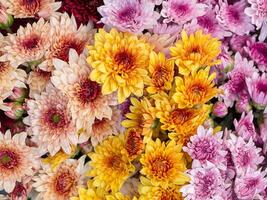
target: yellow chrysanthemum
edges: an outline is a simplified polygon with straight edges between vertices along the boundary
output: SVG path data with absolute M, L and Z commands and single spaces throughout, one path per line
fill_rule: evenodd
M 129 119 L 122 121 L 122 125 L 126 128 L 134 128 L 141 129 L 142 131 L 142 135 L 144 135 L 146 140 L 146 138 L 150 138 L 152 134 L 152 128 L 154 121 L 156 118 L 156 113 L 155 109 L 147 98 L 143 98 L 143 99 L 139 101 L 139 100 L 135 98 L 131 98 L 131 100 L 132 106 L 130 106 L 130 110 L 131 112 L 124 115 Z
M 183 200 L 181 193 L 179 192 L 180 188 L 180 186 L 176 185 L 167 185 L 169 186 L 165 188 L 157 186 L 153 186 L 147 178 L 143 177 L 141 177 L 141 183 L 143 184 L 140 184 L 139 189 L 140 196 L 139 200 Z
M 118 100 L 120 104 L 132 93 L 139 97 L 143 95 L 143 90 L 145 82 L 148 78 L 148 74 L 147 70 L 149 61 L 149 57 L 152 47 L 147 43 L 142 40 L 139 40 L 137 36 L 132 35 L 128 33 L 122 33 L 112 29 L 109 33 L 104 31 L 102 28 L 95 36 L 95 44 L 96 45 L 89 47 L 89 56 L 87 60 L 90 65 L 94 68 L 90 76 L 92 80 L 102 84 L 102 94 L 109 94 L 113 92 L 118 91 Z
M 176 77 L 175 84 L 176 82 L 176 91 L 174 95 L 173 96 L 174 101 L 177 103 L 179 108 L 193 107 L 194 106 L 204 104 L 217 95 L 220 91 L 219 89 L 215 87 L 215 85 L 213 81 L 215 79 L 216 75 L 215 73 L 209 74 L 210 69 L 208 66 L 207 68 L 199 70 L 198 72 L 194 73 L 189 76 L 186 76 L 182 78 L 180 77 Z
M 130 200 L 132 199 L 128 196 L 123 195 L 122 193 L 118 192 L 118 193 L 113 194 L 115 195 L 108 195 L 106 196 L 106 200 Z
M 93 181 L 94 186 L 102 188 L 107 191 L 112 190 L 113 193 L 117 192 L 121 187 L 124 182 L 136 168 L 132 165 L 124 147 L 125 143 L 125 139 L 123 135 L 119 135 L 117 136 L 112 136 L 102 142 L 102 143 L 95 147 L 95 152 L 91 153 L 90 152 L 88 156 L 92 159 L 89 163 L 92 168 L 88 173 L 89 176 L 93 177 L 94 183 Z
M 143 166 L 140 172 L 148 178 L 154 186 L 160 186 L 164 188 L 167 188 L 169 184 L 183 185 L 185 183 L 189 180 L 187 176 L 183 173 L 186 169 L 186 163 L 182 153 L 181 152 L 182 144 L 176 144 L 173 140 L 166 144 L 158 139 L 155 140 L 157 141 L 149 140 L 145 148 L 145 152 L 141 157 L 140 161 Z
M 207 34 L 203 34 L 202 31 L 197 31 L 189 36 L 187 34 L 185 31 L 182 31 L 181 36 L 181 40 L 177 41 L 174 47 L 170 48 L 171 55 L 175 60 L 175 62 L 179 68 L 179 73 L 187 76 L 190 72 L 198 70 L 201 66 L 202 67 L 210 66 L 221 63 L 217 58 L 220 52 L 220 48 L 221 42 L 216 38 L 211 37 L 211 35 Z
M 162 53 L 156 54 L 154 51 L 150 53 L 149 71 L 151 78 L 149 82 L 149 86 L 147 89 L 148 93 L 153 94 L 166 90 L 170 90 L 172 88 L 172 84 L 174 73 L 174 61 L 172 60 L 168 60 L 166 59 L 164 54 Z

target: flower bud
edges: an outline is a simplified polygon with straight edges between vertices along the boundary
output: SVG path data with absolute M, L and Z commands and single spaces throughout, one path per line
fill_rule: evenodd
M 10 109 L 7 111 L 5 111 L 5 115 L 12 119 L 16 120 L 20 118 L 21 118 L 25 111 L 23 105 L 19 104 L 21 103 L 15 102 L 11 102 L 4 104 Z
M 220 102 L 216 102 L 213 107 L 213 111 L 212 112 L 214 116 L 222 118 L 223 117 L 227 115 L 228 113 L 228 109 L 226 105 L 224 104 L 226 103 Z
M 10 96 L 9 97 L 10 100 L 16 102 L 21 102 L 19 103 L 23 102 L 26 96 L 26 89 L 24 88 L 19 88 L 15 87 L 12 92 L 13 94 Z
M 10 15 L 6 12 L 7 10 L 0 2 L 0 29 L 7 29 L 13 25 L 14 19 L 12 15 Z

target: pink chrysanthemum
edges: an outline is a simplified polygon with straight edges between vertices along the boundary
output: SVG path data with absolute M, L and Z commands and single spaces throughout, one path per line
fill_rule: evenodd
M 15 187 L 16 181 L 21 182 L 23 178 L 34 175 L 35 171 L 39 168 L 40 163 L 39 157 L 37 153 L 37 149 L 33 147 L 26 146 L 25 141 L 27 136 L 26 132 L 19 133 L 11 137 L 11 133 L 12 132 L 8 131 L 4 134 L 0 132 L 0 178 L 1 176 L 0 185 L 0 190 L 4 189 L 8 193 L 12 192 Z
M 213 129 L 211 128 L 207 130 L 202 126 L 199 126 L 197 130 L 197 135 L 191 136 L 190 141 L 187 145 L 187 147 L 184 147 L 183 150 L 188 153 L 193 160 L 197 160 L 202 164 L 206 164 L 204 163 L 210 162 L 216 165 L 218 164 L 222 164 L 224 160 L 224 158 L 227 153 L 224 149 L 223 147 L 222 132 L 217 133 L 216 135 L 213 135 Z
M 191 180 L 190 179 L 190 184 L 188 185 L 183 186 L 180 191 L 181 191 L 183 196 L 185 200 L 214 200 L 216 199 L 221 200 L 224 192 L 225 192 L 225 188 L 224 181 L 222 177 L 219 169 L 214 165 L 210 163 L 207 164 L 202 167 L 199 167 L 192 169 L 188 172 L 188 174 Z
M 244 113 L 242 113 L 242 115 L 239 121 L 238 122 L 235 118 L 234 123 L 235 129 L 237 132 L 237 134 L 241 136 L 246 141 L 247 141 L 251 138 L 255 141 L 259 140 L 258 139 L 258 136 L 256 132 L 255 127 L 253 123 L 254 116 L 251 110 L 248 114 Z
M 267 0 L 248 0 L 248 1 L 251 5 L 251 7 L 247 7 L 245 10 L 245 13 L 249 16 L 251 17 L 252 23 L 256 25 L 257 29 L 260 29 L 261 27 L 261 32 L 259 38 L 260 41 L 264 41 L 267 36 Z
M 230 40 L 230 45 L 232 49 L 236 52 L 239 52 L 242 56 L 247 57 L 248 57 L 248 51 L 247 53 L 246 48 L 252 44 L 255 40 L 255 38 L 250 36 L 251 35 L 241 35 L 243 36 L 237 35 L 233 35 Z
M 67 97 L 63 95 L 60 91 L 56 89 L 50 84 L 47 87 L 45 92 L 41 93 L 41 95 L 35 95 L 35 100 L 28 100 L 27 103 L 28 113 L 28 117 L 24 118 L 24 123 L 30 126 L 29 131 L 32 136 L 32 140 L 37 144 L 41 153 L 49 152 L 53 156 L 62 148 L 65 153 L 70 154 L 71 152 L 71 144 L 75 146 L 78 142 L 78 137 L 76 128 L 71 115 L 70 111 L 67 106 L 68 102 Z
M 267 74 L 265 73 L 264 73 L 261 75 L 257 74 L 259 73 L 254 73 L 251 78 L 246 78 L 246 82 L 250 96 L 254 103 L 259 106 L 263 106 L 263 107 L 267 106 Z
M 197 17 L 204 15 L 206 11 L 207 6 L 205 4 L 197 3 L 196 0 L 190 0 L 186 1 L 182 0 L 167 0 L 169 1 L 164 0 L 162 4 L 163 7 L 161 11 L 161 15 L 165 18 L 163 21 L 165 23 L 174 22 L 179 24 L 183 24 Z
M 266 189 L 267 183 L 266 172 L 263 172 L 251 170 L 251 171 L 247 173 L 243 176 L 237 177 L 235 181 L 235 186 L 234 190 L 238 198 L 243 200 L 258 199 L 262 199 L 261 193 L 264 192 L 265 187 Z
M 239 137 L 234 136 L 236 135 L 231 135 L 231 139 L 227 141 L 227 143 L 231 153 L 232 159 L 236 169 L 237 174 L 242 174 L 246 173 L 248 169 L 251 169 L 256 170 L 258 166 L 264 160 L 264 156 L 260 156 L 261 149 L 256 147 L 251 137 L 248 142 L 245 142 L 243 138 L 239 136 Z
M 261 42 L 258 42 L 254 43 L 247 48 L 247 52 L 248 51 L 250 56 L 258 65 L 259 69 L 263 71 L 267 71 L 267 43 Z
M 219 22 L 226 28 L 232 32 L 238 35 L 244 35 L 254 30 L 254 26 L 250 23 L 250 19 L 249 18 L 244 12 L 244 10 L 246 6 L 246 1 L 242 0 L 230 5 L 226 2 L 228 1 L 219 1 L 219 7 L 217 4 L 216 8 L 217 16 L 216 16 Z
M 149 29 L 153 27 L 157 22 L 160 16 L 157 12 L 154 11 L 155 4 L 146 0 L 104 0 L 105 5 L 99 7 L 98 10 L 102 17 L 101 22 L 109 26 L 114 27 L 121 31 L 126 32 L 137 33 L 141 33 L 145 29 Z

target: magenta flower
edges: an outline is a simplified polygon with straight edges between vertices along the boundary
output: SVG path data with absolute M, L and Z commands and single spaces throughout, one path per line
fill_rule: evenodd
M 253 170 L 242 176 L 236 178 L 235 183 L 235 192 L 238 198 L 238 199 L 245 200 L 259 199 L 263 199 L 260 194 L 262 192 L 264 192 L 265 187 L 266 189 L 267 183 L 266 172 L 254 171 Z
M 224 104 L 226 103 L 220 102 L 216 102 L 213 106 L 212 114 L 217 117 L 221 117 L 221 118 L 227 115 L 228 113 L 228 109 L 226 105 Z
M 109 26 L 117 28 L 121 31 L 135 33 L 141 33 L 145 29 L 149 29 L 153 27 L 157 22 L 158 18 L 160 17 L 159 13 L 154 11 L 155 4 L 146 0 L 104 0 L 105 5 L 99 7 L 98 10 L 101 15 L 102 15 L 101 22 Z
M 248 7 L 245 9 L 245 13 L 249 16 L 251 17 L 252 24 L 256 25 L 257 29 L 260 29 L 261 27 L 261 32 L 259 38 L 260 41 L 264 41 L 267 36 L 267 0 L 248 0 L 248 1 L 251 5 L 251 7 Z
M 251 137 L 248 142 L 245 142 L 243 138 L 241 137 L 236 137 L 235 135 L 231 135 L 231 139 L 229 140 L 228 141 L 228 145 L 231 152 L 232 159 L 236 168 L 236 172 L 239 174 L 244 174 L 249 169 L 251 169 L 256 170 L 259 164 L 263 162 L 264 158 L 263 156 L 260 156 L 261 148 L 257 148 L 254 143 Z
M 231 48 L 235 51 L 240 53 L 243 56 L 248 57 L 248 51 L 247 53 L 246 48 L 252 44 L 255 40 L 255 38 L 248 35 L 241 35 L 243 36 L 238 35 L 234 35 L 231 37 L 230 44 Z
M 264 73 L 261 75 L 257 74 L 259 73 L 254 73 L 250 78 L 246 78 L 246 82 L 250 96 L 254 103 L 258 106 L 263 107 L 267 106 L 267 74 L 265 73 Z
M 206 5 L 201 3 L 197 3 L 196 0 L 186 0 L 188 1 L 180 0 L 167 0 L 169 1 L 164 0 L 162 4 L 163 8 L 162 9 L 161 14 L 165 19 L 162 21 L 165 23 L 174 22 L 179 24 L 183 24 L 197 17 L 204 15 L 206 11 L 207 6 Z
M 230 5 L 226 2 L 228 1 L 219 1 L 219 7 L 218 5 L 216 6 L 217 18 L 220 23 L 226 28 L 232 32 L 238 35 L 244 35 L 254 30 L 254 26 L 250 23 L 250 19 L 244 12 L 244 10 L 246 6 L 246 0 L 242 0 Z
M 236 101 L 235 108 L 238 113 L 249 112 L 252 108 L 250 104 L 250 96 L 247 91 L 248 90 L 245 90 L 240 92 Z
M 263 42 L 258 42 L 254 43 L 247 48 L 247 52 L 248 51 L 250 56 L 258 65 L 259 69 L 263 71 L 267 71 L 267 44 Z
M 209 165 L 207 165 L 190 170 L 188 174 L 191 180 L 190 179 L 190 184 L 183 186 L 180 190 L 185 200 L 216 200 L 214 199 L 222 200 L 224 195 L 225 189 L 224 181 L 222 177 L 221 176 L 220 170 L 214 165 L 210 163 L 207 164 Z
M 253 122 L 253 118 L 254 118 L 252 111 L 251 110 L 248 114 L 242 113 L 241 119 L 238 122 L 235 118 L 234 123 L 235 129 L 238 135 L 240 135 L 246 141 L 247 141 L 251 138 L 255 141 L 259 140 L 258 139 L 258 136 L 255 129 Z
M 197 130 L 197 135 L 195 135 L 190 138 L 190 142 L 188 142 L 187 147 L 184 147 L 183 150 L 188 153 L 193 160 L 197 160 L 202 164 L 206 164 L 204 163 L 210 162 L 217 165 L 217 164 L 221 164 L 225 161 L 224 157 L 225 157 L 227 153 L 223 148 L 222 132 L 218 132 L 217 134 L 213 135 L 213 129 L 211 128 L 207 130 L 203 126 L 199 126 Z

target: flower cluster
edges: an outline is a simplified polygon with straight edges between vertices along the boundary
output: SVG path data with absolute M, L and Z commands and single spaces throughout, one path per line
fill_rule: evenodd
M 250 200 L 267 199 L 267 144 L 267 0 L 261 0 L 106 0 L 0 0 L 0 199 L 23 200 L 31 199 L 48 200 L 184 200 Z

